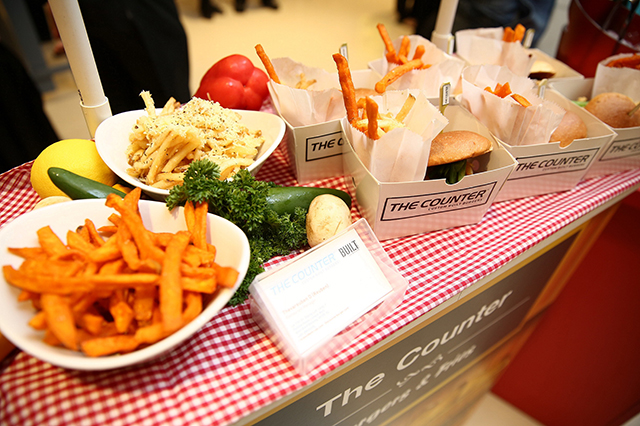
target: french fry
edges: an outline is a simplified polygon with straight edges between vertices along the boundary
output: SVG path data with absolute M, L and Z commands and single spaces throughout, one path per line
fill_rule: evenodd
M 375 140 L 379 138 L 378 131 L 378 104 L 369 97 L 366 97 L 366 108 L 368 124 L 367 129 L 367 133 L 368 137 Z
M 179 231 L 172 239 L 166 249 L 166 253 L 162 265 L 162 274 L 160 278 L 160 286 L 159 290 L 160 304 L 160 311 L 162 315 L 162 323 L 165 331 L 172 332 L 176 330 L 182 326 L 181 316 L 182 310 L 182 290 L 180 282 L 180 266 L 182 254 L 189 243 L 190 237 L 189 233 L 185 231 Z
M 133 336 L 125 335 L 116 335 L 114 336 L 102 337 L 86 340 L 81 344 L 82 350 L 88 357 L 96 357 L 118 353 L 125 353 L 130 352 L 137 348 L 140 343 Z
M 405 62 L 402 63 L 406 63 L 408 55 L 409 55 L 410 47 L 410 41 L 409 37 L 405 35 L 402 39 L 401 42 L 400 48 L 398 50 L 398 58 L 404 58 Z
M 515 93 L 510 96 L 514 99 L 514 100 L 524 107 L 528 107 L 532 105 L 524 96 Z
M 280 80 L 270 59 L 264 50 L 261 44 L 257 44 L 255 47 L 257 54 L 264 66 L 267 73 L 272 80 L 276 83 L 280 84 Z
M 37 234 L 40 245 L 43 249 L 46 254 L 50 256 L 58 256 L 66 254 L 68 250 L 66 246 L 60 239 L 52 230 L 48 225 L 38 230 Z
M 386 56 L 387 61 L 393 63 L 398 63 L 397 53 L 396 52 L 392 42 L 385 26 L 381 22 L 377 26 L 378 31 L 381 37 L 387 51 Z
M 212 294 L 216 290 L 217 286 L 217 281 L 215 277 L 204 278 L 200 278 L 184 277 L 184 275 L 181 279 L 181 285 L 182 289 L 188 291 L 208 294 Z
M 422 57 L 425 53 L 426 49 L 424 45 L 417 45 L 412 58 L 413 60 L 417 59 L 421 59 Z
M 517 42 L 522 42 L 524 38 L 526 30 L 526 29 L 522 24 L 518 23 L 515 28 L 514 31 L 514 41 Z
M 96 228 L 94 223 L 89 219 L 85 219 L 84 226 L 83 230 L 84 229 L 86 229 L 90 237 L 91 242 L 95 245 L 97 246 L 101 246 L 105 243 L 103 239 L 99 234 L 99 233 Z
M 347 114 L 347 118 L 350 123 L 354 122 L 358 117 L 357 103 L 356 99 L 355 90 L 349 67 L 348 62 L 344 56 L 338 53 L 332 55 L 337 67 L 339 79 L 342 91 L 345 107 Z
M 228 267 L 224 267 L 217 264 L 214 264 L 217 274 L 217 283 L 221 286 L 230 288 L 234 286 L 239 274 L 238 271 L 233 268 Z
M 70 307 L 68 298 L 56 294 L 44 293 L 41 297 L 42 308 L 44 312 L 48 328 L 57 339 L 66 347 L 73 350 L 77 350 L 77 333 L 72 312 Z
M 398 66 L 389 71 L 380 81 L 376 83 L 375 88 L 376 92 L 381 93 L 381 94 L 385 92 L 387 87 L 401 77 L 410 71 L 421 68 L 423 64 L 420 59 L 415 59 L 403 64 Z
M 186 291 L 184 295 L 185 305 L 182 315 L 183 324 L 187 324 L 198 316 L 202 311 L 203 304 L 202 301 L 202 294 L 198 292 Z
M 415 103 L 416 99 L 413 95 L 409 94 L 409 95 L 403 104 L 403 105 L 398 113 L 395 118 L 398 122 L 403 122 L 409 113 Z
M 504 29 L 502 41 L 507 42 L 513 42 L 515 39 L 515 33 L 514 29 L 510 27 L 509 27 L 504 28 Z
M 192 240 L 194 245 L 198 248 L 203 250 L 207 250 L 206 229 L 206 225 L 208 209 L 208 202 L 201 202 L 196 205 L 194 213 L 194 227 L 192 233 Z

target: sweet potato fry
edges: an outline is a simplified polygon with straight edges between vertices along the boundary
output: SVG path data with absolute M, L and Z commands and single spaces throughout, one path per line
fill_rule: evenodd
M 194 245 L 198 248 L 203 250 L 207 250 L 206 229 L 206 225 L 208 209 L 208 203 L 204 202 L 199 203 L 195 206 L 194 217 L 194 226 L 192 231 L 192 240 Z
M 40 245 L 46 254 L 50 256 L 57 256 L 64 255 L 68 250 L 66 246 L 60 239 L 52 230 L 49 226 L 38 229 L 37 234 Z
M 425 53 L 426 49 L 424 45 L 417 45 L 415 51 L 414 50 L 413 60 L 417 59 L 421 59 L 422 57 Z
M 528 107 L 532 105 L 526 98 L 521 95 L 515 93 L 511 95 L 512 98 L 521 105 L 525 107 Z
M 397 54 L 386 28 L 383 23 L 378 23 L 377 28 L 379 33 L 385 46 L 386 51 L 386 58 L 388 62 L 394 63 L 398 63 Z
M 127 206 L 122 198 L 115 194 L 110 194 L 107 198 L 106 205 L 115 209 L 119 212 L 122 217 L 123 221 L 129 229 L 137 245 L 141 259 L 150 258 L 155 260 L 161 262 L 164 255 L 161 249 L 156 246 L 150 233 L 144 226 L 141 218 L 137 212 Z M 137 188 L 129 194 L 127 196 L 135 192 L 140 188 Z
M 513 42 L 515 38 L 515 33 L 514 29 L 510 27 L 505 27 L 504 30 L 502 41 L 507 42 Z
M 366 108 L 368 124 L 367 133 L 368 137 L 372 139 L 379 139 L 378 130 L 378 104 L 369 97 L 366 97 Z
M 149 286 L 135 287 L 133 306 L 134 316 L 137 321 L 147 321 L 151 320 L 157 291 L 155 287 Z
M 139 343 L 133 336 L 125 335 L 114 335 L 116 336 L 102 337 L 86 340 L 81 345 L 82 350 L 87 356 L 96 357 L 120 353 L 125 353 L 130 352 L 136 349 Z
M 165 331 L 172 332 L 176 330 L 182 326 L 181 313 L 182 315 L 182 289 L 180 281 L 181 276 L 180 271 L 180 266 L 182 255 L 189 243 L 190 237 L 189 233 L 185 231 L 179 231 L 172 239 L 167 247 L 162 266 L 162 273 L 160 279 L 159 298 L 160 296 L 160 311 L 162 315 L 162 323 Z
M 420 68 L 423 64 L 420 59 L 415 59 L 403 64 L 398 66 L 389 71 L 380 81 L 376 83 L 375 88 L 376 92 L 380 93 L 384 93 L 388 86 L 407 73 L 412 70 Z
M 184 295 L 185 304 L 185 308 L 182 314 L 183 325 L 185 325 L 191 321 L 199 315 L 202 311 L 203 305 L 202 298 L 202 294 L 198 292 L 186 291 Z
M 276 83 L 280 84 L 280 80 L 270 59 L 264 50 L 261 44 L 257 44 L 255 47 L 257 54 L 264 66 L 267 73 L 272 80 Z
M 217 264 L 214 264 L 217 274 L 217 282 L 220 286 L 232 288 L 233 287 L 238 278 L 239 272 L 233 268 L 229 267 L 224 267 Z
M 522 24 L 518 23 L 515 28 L 514 31 L 514 41 L 517 42 L 522 42 L 524 38 L 526 30 L 526 29 Z
M 217 286 L 217 282 L 216 277 L 202 278 L 184 277 L 184 275 L 181 279 L 181 285 L 182 289 L 188 291 L 201 293 L 212 294 L 216 290 Z
M 84 229 L 86 229 L 90 237 L 90 241 L 97 246 L 102 246 L 105 242 L 101 236 L 96 228 L 95 224 L 89 219 L 85 219 L 84 225 Z
M 410 48 L 410 41 L 409 37 L 405 35 L 401 40 L 401 44 L 398 50 L 398 57 L 403 56 L 401 57 L 407 58 L 409 54 Z
M 339 79 L 343 96 L 348 121 L 351 123 L 357 119 L 358 114 L 355 90 L 349 67 L 348 62 L 344 56 L 338 53 L 332 55 L 337 67 Z
M 77 335 L 73 314 L 67 297 L 54 294 L 46 293 L 41 296 L 42 308 L 45 314 L 47 324 L 48 328 L 53 334 L 66 347 L 73 350 L 77 350 L 77 343 L 76 339 Z

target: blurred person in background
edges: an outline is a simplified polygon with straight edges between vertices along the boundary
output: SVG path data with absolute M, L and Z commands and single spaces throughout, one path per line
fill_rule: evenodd
M 49 145 L 59 140 L 57 135 L 44 111 L 41 95 L 38 88 L 18 56 L 0 40 L 0 173 L 31 160 L 35 159 L 39 153 Z
M 246 0 L 235 0 L 235 10 L 238 12 L 242 12 L 246 10 Z M 278 9 L 278 5 L 275 0 L 261 0 L 261 2 L 262 6 L 273 9 Z
M 149 91 L 158 105 L 162 106 L 171 97 L 182 103 L 190 101 L 188 48 L 186 34 L 180 20 L 174 0 L 78 0 L 97 67 L 105 94 L 109 101 L 113 114 L 131 110 L 144 108 L 144 103 L 139 95 L 142 90 Z
M 556 0 L 459 0 L 457 10 L 451 32 L 454 36 L 456 31 L 465 29 L 503 27 L 509 27 L 513 28 L 519 23 L 527 28 L 535 30 L 532 47 L 534 47 L 546 28 Z M 437 18 L 440 1 L 416 0 L 409 11 L 404 0 L 398 0 L 398 10 L 401 19 L 412 16 L 416 21 L 416 27 L 415 32 L 427 39 L 431 39 Z

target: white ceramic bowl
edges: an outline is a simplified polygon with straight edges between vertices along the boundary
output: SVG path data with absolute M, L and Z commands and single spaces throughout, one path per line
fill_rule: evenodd
M 20 349 L 39 359 L 60 367 L 78 370 L 104 370 L 124 367 L 152 359 L 169 351 L 190 337 L 219 312 L 231 298 L 244 278 L 248 267 L 250 252 L 247 236 L 234 224 L 210 213 L 207 218 L 210 242 L 218 248 L 216 262 L 223 266 L 235 267 L 239 272 L 239 277 L 233 288 L 221 288 L 198 317 L 182 328 L 159 342 L 127 354 L 90 358 L 80 352 L 47 345 L 42 340 L 44 332 L 35 330 L 29 326 L 28 322 L 35 312 L 30 302 L 17 302 L 17 296 L 20 290 L 6 283 L 3 274 L 0 278 L 0 332 Z M 48 206 L 24 214 L 0 229 L 0 265 L 11 265 L 17 268 L 24 260 L 7 252 L 7 247 L 34 247 L 38 245 L 36 230 L 48 224 L 56 234 L 66 241 L 66 232 L 84 223 L 84 218 L 90 218 L 98 227 L 109 224 L 107 218 L 114 210 L 105 206 L 105 200 L 92 199 L 72 201 Z M 138 205 L 146 228 L 154 231 L 171 232 L 186 229 L 183 216 L 176 208 L 170 212 L 162 202 L 142 200 Z
M 146 114 L 146 110 L 137 110 L 120 113 L 105 120 L 96 128 L 95 139 L 96 147 L 100 156 L 110 169 L 124 181 L 134 186 L 139 187 L 147 194 L 156 199 L 163 200 L 169 194 L 169 190 L 159 189 L 144 184 L 134 177 L 128 175 L 126 171 L 130 166 L 127 161 L 126 150 L 130 143 L 129 136 L 138 118 Z M 284 122 L 279 116 L 266 112 L 243 110 L 234 110 L 241 115 L 241 122 L 251 131 L 261 130 L 265 140 L 259 151 L 255 162 L 247 168 L 254 176 L 266 160 L 280 144 L 285 134 L 286 126 Z

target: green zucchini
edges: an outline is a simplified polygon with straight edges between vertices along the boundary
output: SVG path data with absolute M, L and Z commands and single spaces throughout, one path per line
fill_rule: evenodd
M 346 203 L 349 208 L 351 207 L 351 196 L 346 192 L 331 188 L 305 187 L 275 187 L 269 189 L 267 197 L 267 203 L 272 210 L 279 214 L 285 213 L 292 214 L 297 206 L 307 210 L 313 199 L 319 195 L 326 194 L 334 195 L 340 198 Z
M 81 199 L 106 198 L 108 194 L 113 193 L 125 197 L 124 193 L 110 186 L 79 175 L 64 169 L 56 167 L 52 167 L 48 169 L 48 174 L 52 182 L 71 199 Z

